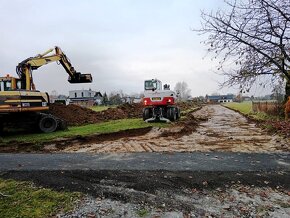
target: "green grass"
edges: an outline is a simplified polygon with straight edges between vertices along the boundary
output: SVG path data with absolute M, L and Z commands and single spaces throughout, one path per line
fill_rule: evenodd
M 106 110 L 109 108 L 114 108 L 118 106 L 113 105 L 111 106 L 94 106 L 89 109 L 93 109 L 91 110 L 98 112 Z
M 143 217 L 148 216 L 149 212 L 149 211 L 145 209 L 141 209 L 137 211 L 137 213 L 139 217 Z
M 276 118 L 278 117 L 271 116 L 265 113 L 261 112 L 254 113 L 252 110 L 252 102 L 250 101 L 240 102 L 242 103 L 233 102 L 225 103 L 224 106 L 225 106 L 232 109 L 236 110 L 248 116 L 253 119 L 258 120 L 267 120 Z
M 249 115 L 252 113 L 252 102 L 248 101 L 239 103 L 235 102 L 231 102 L 223 104 L 225 105 L 225 106 L 235 110 L 237 110 L 244 114 Z
M 146 123 L 141 119 L 122 119 L 118 120 L 100 123 L 74 127 L 69 127 L 68 131 L 59 131 L 51 133 L 44 133 L 28 134 L 16 135 L 6 136 L 2 137 L 2 144 L 6 144 L 10 141 L 19 141 L 30 142 L 35 144 L 44 142 L 59 138 L 78 136 L 84 136 L 94 134 L 108 133 L 117 132 L 123 130 L 132 129 L 143 128 L 151 126 L 155 126 L 162 127 L 169 124 L 159 123 Z
M 81 198 L 81 193 L 58 192 L 43 188 L 36 187 L 30 182 L 22 182 L 11 180 L 6 180 L 0 179 L 0 217 L 29 217 L 33 218 L 42 217 L 46 217 L 51 216 L 61 211 L 66 212 L 72 209 L 77 199 Z

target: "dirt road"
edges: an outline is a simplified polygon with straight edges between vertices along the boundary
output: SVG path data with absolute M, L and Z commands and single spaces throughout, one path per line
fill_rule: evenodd
M 111 141 L 106 141 L 98 143 L 80 144 L 71 145 L 64 150 L 66 152 L 92 152 L 96 153 L 111 152 L 179 152 L 208 151 L 222 151 L 245 152 L 262 152 L 285 151 L 289 150 L 289 139 L 284 139 L 277 135 L 270 135 L 266 132 L 249 121 L 243 116 L 238 113 L 219 105 L 209 105 L 202 108 L 202 109 L 193 113 L 194 117 L 207 118 L 207 121 L 201 123 L 193 133 L 179 137 L 173 134 L 163 134 L 170 132 L 176 132 L 180 131 L 181 127 L 177 125 L 170 128 L 161 129 L 157 128 L 154 128 L 149 132 L 141 136 L 123 138 Z

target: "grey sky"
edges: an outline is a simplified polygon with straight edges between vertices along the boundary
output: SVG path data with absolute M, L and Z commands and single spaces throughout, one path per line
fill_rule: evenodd
M 92 73 L 94 81 L 92 84 L 72 85 L 67 82 L 67 75 L 61 66 L 53 63 L 34 71 L 34 79 L 38 90 L 50 92 L 55 89 L 59 93 L 68 94 L 68 90 L 75 89 L 90 88 L 104 92 L 123 90 L 126 93 L 140 93 L 143 89 L 143 83 L 144 79 L 158 78 L 172 87 L 179 81 L 187 82 L 194 96 L 209 94 L 216 92 L 224 93 L 237 91 L 235 90 L 219 90 L 217 82 L 224 79 L 213 72 L 215 65 L 208 57 L 203 59 L 206 53 L 206 48 L 199 42 L 203 39 L 190 29 L 199 27 L 200 21 L 200 10 L 212 10 L 224 4 L 222 0 L 205 0 L 201 1 L 191 0 L 103 0 L 61 1 L 53 0 L 49 1 L 25 0 L 0 0 L 0 24 L 1 28 L 0 41 L 0 70 L 2 75 L 9 74 L 15 75 L 15 68 L 18 63 L 26 58 L 41 53 L 58 44 L 67 55 L 76 69 L 83 73 Z

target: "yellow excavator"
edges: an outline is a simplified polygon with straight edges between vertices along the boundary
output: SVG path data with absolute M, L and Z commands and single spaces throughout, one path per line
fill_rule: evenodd
M 57 46 L 41 54 L 26 59 L 18 64 L 16 68 L 16 73 L 18 74 L 18 78 L 12 77 L 8 75 L 0 78 L 0 132 L 2 132 L 4 127 L 31 128 L 35 127 L 36 128 L 43 132 L 52 132 L 58 129 L 65 129 L 65 122 L 59 118 L 47 113 L 49 109 L 49 97 L 48 93 L 36 90 L 33 80 L 32 72 L 40 67 L 49 63 L 56 62 L 60 63 L 68 74 L 69 75 L 68 82 L 73 83 L 92 83 L 92 78 L 91 74 L 83 74 L 76 71 L 67 57 L 60 48 Z

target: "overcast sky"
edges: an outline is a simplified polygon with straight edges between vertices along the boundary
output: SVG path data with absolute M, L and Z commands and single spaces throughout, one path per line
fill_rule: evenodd
M 194 28 L 198 28 L 200 24 L 200 10 L 211 11 L 223 6 L 223 0 L 139 0 L 84 0 L 80 1 L 66 0 L 61 1 L 53 0 L 48 1 L 26 0 L 0 0 L 0 71 L 3 76 L 8 73 L 16 76 L 15 68 L 18 63 L 27 58 L 44 52 L 55 45 L 59 46 L 68 56 L 76 70 L 85 73 L 91 73 L 94 80 L 92 84 L 68 84 L 67 75 L 62 67 L 53 62 L 34 71 L 34 80 L 38 90 L 50 92 L 54 90 L 67 95 L 69 90 L 91 88 L 97 91 L 106 92 L 122 90 L 126 93 L 140 93 L 143 89 L 143 80 L 157 78 L 174 87 L 177 82 L 182 81 L 187 82 L 193 96 L 205 95 L 217 92 L 224 94 L 238 90 L 226 89 L 219 90 L 218 81 L 223 81 L 223 77 L 214 73 L 216 64 L 209 57 L 205 57 L 206 49 L 200 42 L 204 39 L 191 30 Z

